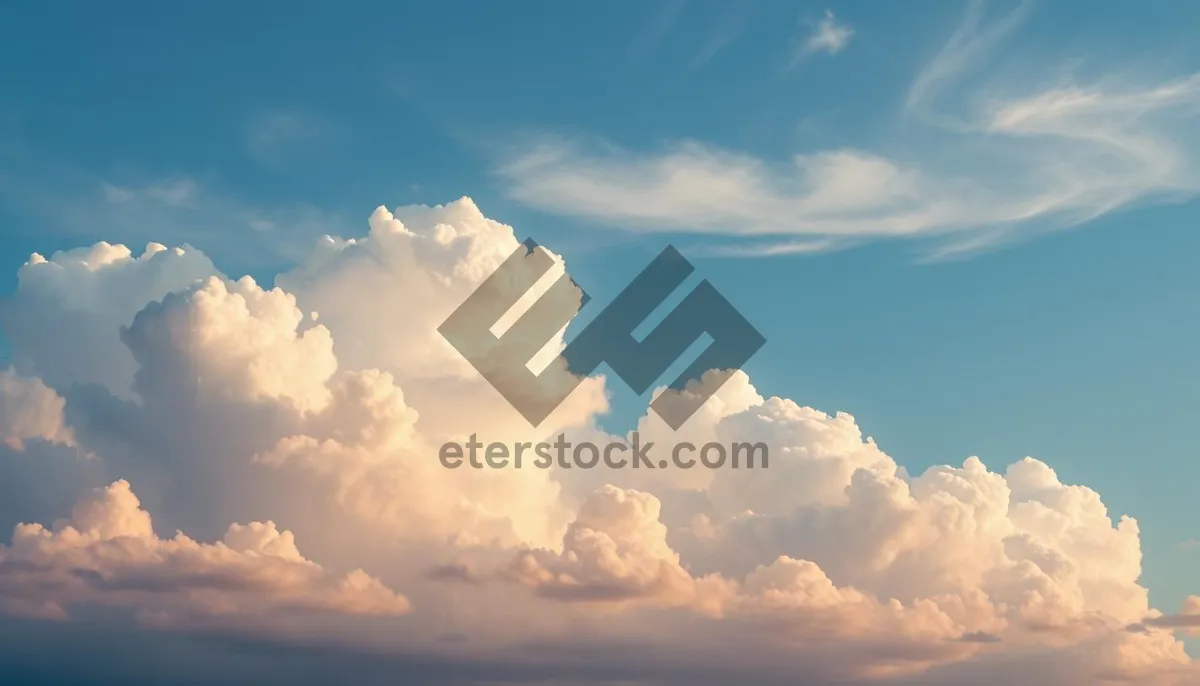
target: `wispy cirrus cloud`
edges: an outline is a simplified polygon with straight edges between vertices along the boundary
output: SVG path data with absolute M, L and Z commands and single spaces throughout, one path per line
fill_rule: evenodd
M 912 81 L 907 96 L 905 106 L 907 111 L 922 111 L 928 114 L 940 89 L 951 85 L 968 69 L 977 65 L 979 59 L 991 51 L 1025 21 L 1033 3 L 1027 0 L 994 21 L 986 21 L 986 4 L 981 0 L 972 0 L 968 5 L 963 17 L 957 27 L 938 52 L 920 71 Z
M 314 142 L 329 133 L 329 125 L 311 113 L 301 111 L 281 110 L 262 114 L 253 118 L 246 127 L 246 146 L 251 156 L 265 165 L 275 167 L 281 166 L 290 152 L 299 146 Z
M 640 59 L 655 48 L 664 37 L 671 32 L 686 6 L 687 0 L 662 0 L 657 5 L 651 16 L 640 30 L 637 37 L 628 49 L 628 57 L 632 60 Z
M 323 234 L 339 231 L 344 225 L 339 216 L 306 203 L 258 203 L 207 178 L 175 173 L 141 174 L 101 174 L 43 155 L 41 150 L 30 148 L 23 151 L 4 150 L 0 155 L 0 196 L 14 212 L 13 230 L 18 233 L 64 237 L 106 235 L 117 241 L 143 245 L 167 233 L 178 243 L 204 244 L 211 254 L 224 255 L 246 270 L 295 259 L 306 250 L 305 245 Z
M 146 200 L 157 202 L 170 207 L 182 208 L 190 205 L 196 198 L 198 187 L 194 179 L 184 178 L 167 178 L 151 182 L 139 187 L 120 186 L 106 181 L 100 183 L 104 199 L 111 204 L 118 205 Z
M 713 32 L 693 59 L 692 66 L 699 67 L 709 62 L 719 53 L 738 40 L 743 34 L 754 7 L 751 3 L 739 3 L 728 7 L 717 18 Z
M 968 255 L 1039 231 L 1079 225 L 1107 213 L 1142 203 L 1180 201 L 1200 191 L 1200 144 L 1192 133 L 1200 110 L 1200 73 L 1157 79 L 1143 77 L 1102 78 L 1089 82 L 1063 80 L 1037 89 L 1017 88 L 977 69 L 983 57 L 1016 28 L 1027 13 L 1023 6 L 989 23 L 975 4 L 939 54 L 914 77 L 903 112 L 911 126 L 922 129 L 919 149 L 897 140 L 886 152 L 850 147 L 800 152 L 777 158 L 751 154 L 696 140 L 678 141 L 656 151 L 637 151 L 578 139 L 540 137 L 497 168 L 510 196 L 530 206 L 556 214 L 580 216 L 632 230 L 688 233 L 733 243 L 716 248 L 730 253 L 767 255 L 838 247 L 868 239 L 935 239 L 927 254 L 935 259 Z

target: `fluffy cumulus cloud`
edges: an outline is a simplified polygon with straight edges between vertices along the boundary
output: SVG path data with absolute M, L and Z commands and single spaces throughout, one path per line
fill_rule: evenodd
M 12 450 L 23 451 L 27 440 L 34 439 L 55 443 L 70 445 L 74 443 L 73 435 L 64 418 L 65 400 L 39 378 L 21 376 L 10 368 L 0 372 L 0 439 Z
M 549 555 L 542 551 L 523 551 L 514 558 L 509 571 L 514 578 L 536 589 L 543 596 L 571 600 L 617 600 L 660 599 L 668 603 L 687 599 L 692 592 L 690 577 L 680 565 L 679 557 L 666 542 L 666 526 L 659 521 L 660 503 L 653 495 L 608 485 L 598 490 L 584 502 L 564 538 L 562 553 Z
M 158 243 L 149 243 L 139 257 L 128 247 L 101 242 L 89 247 L 55 253 L 48 259 L 35 252 L 17 274 L 18 284 L 12 307 L 5 310 L 2 324 L 15 361 L 23 370 L 35 373 L 59 389 L 77 383 L 101 383 L 117 394 L 128 394 L 136 366 L 128 348 L 121 344 L 118 332 L 141 308 L 173 291 L 185 289 L 195 281 L 216 274 L 216 269 L 204 254 L 188 246 L 169 249 Z M 80 338 L 89 341 L 87 346 L 79 345 Z M 73 336 L 63 336 L 64 331 L 73 331 Z
M 0 552 L 0 603 L 8 612 L 65 619 L 69 607 L 96 604 L 133 607 L 143 619 L 161 623 L 237 615 L 260 615 L 271 611 L 302 610 L 375 615 L 399 615 L 408 611 L 408 601 L 359 569 L 337 577 L 300 555 L 290 531 L 279 531 L 273 522 L 232 523 L 222 541 L 210 544 L 196 542 L 180 532 L 168 540 L 155 536 L 151 519 L 125 480 L 88 494 L 76 505 L 70 517 L 48 529 L 40 524 L 20 524 L 13 530 L 11 544 Z
M 831 414 L 783 397 L 764 397 L 738 372 L 676 433 L 649 412 L 636 425 L 655 465 L 678 443 L 765 446 L 769 462 L 753 469 L 445 468 L 438 459 L 441 444 L 477 434 L 482 442 L 536 442 L 563 432 L 572 441 L 622 441 L 596 424 L 608 407 L 603 377 L 590 378 L 538 429 L 531 428 L 437 333 L 437 327 L 518 245 L 518 236 L 465 199 L 442 206 L 376 210 L 363 237 L 321 239 L 308 258 L 267 285 L 221 273 L 198 250 L 151 245 L 137 258 L 127 247 L 105 244 L 28 260 L 5 320 L 15 367 L 0 373 L 0 516 L 13 533 L 0 552 L 0 626 L 64 636 L 96 626 L 132 636 L 222 636 L 199 661 L 236 682 L 250 674 L 223 646 L 267 642 L 286 665 L 303 684 L 351 663 L 360 675 L 419 673 L 424 684 L 569 680 L 580 683 L 926 684 L 1089 683 L 1188 684 L 1200 678 L 1177 636 L 1200 625 L 1195 598 L 1174 614 L 1154 609 L 1140 581 L 1141 553 L 1137 521 L 1109 511 L 1095 490 L 1063 482 L 1049 465 L 1032 457 L 995 469 L 975 457 L 910 475 L 847 412 Z M 549 360 L 562 346 L 561 333 L 542 354 Z M 1032 126 L 1031 120 L 1011 113 L 1007 126 Z

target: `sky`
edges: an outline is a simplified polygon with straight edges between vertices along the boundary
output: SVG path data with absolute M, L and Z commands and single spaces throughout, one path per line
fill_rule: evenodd
M 1195 678 L 1169 631 L 1073 633 L 1061 627 L 1101 615 L 1112 625 L 1200 626 L 1200 535 L 1193 498 L 1200 467 L 1189 429 L 1199 408 L 1200 280 L 1198 274 L 1200 51 L 1193 36 L 1200 5 L 1165 2 L 741 2 L 150 3 L 19 3 L 0 9 L 0 349 L 2 526 L 44 524 L 15 532 L 0 557 L 0 610 L 16 616 L 2 631 L 47 646 L 117 622 L 129 631 L 220 638 L 178 650 L 182 663 L 242 641 L 316 642 L 340 662 L 345 642 L 400 655 L 433 649 L 427 668 L 449 682 L 512 667 L 513 678 L 686 680 L 628 642 L 639 630 L 669 632 L 682 609 L 770 627 L 784 577 L 807 584 L 788 607 L 833 630 L 835 648 L 805 664 L 817 681 L 954 683 L 980 670 L 1001 680 L 1054 664 L 1068 683 L 1081 683 L 1076 649 L 1147 639 L 1145 664 L 1105 666 L 1133 682 Z M 670 243 L 765 336 L 766 344 L 693 423 L 697 435 L 766 437 L 787 456 L 781 475 L 465 474 L 431 466 L 425 443 L 475 430 L 507 439 L 529 431 L 436 335 L 436 325 L 526 236 L 553 251 L 592 298 L 566 333 L 568 339 Z M 550 429 L 613 437 L 654 423 L 641 399 L 612 374 L 587 380 L 551 421 Z M 597 632 L 567 660 L 515 659 L 489 627 L 518 616 L 527 647 L 561 621 Z M 473 571 L 510 556 L 509 581 L 533 590 L 468 601 L 422 576 L 427 567 L 486 590 Z M 56 598 L 51 580 L 5 579 L 4 562 L 49 569 L 65 560 L 100 577 Z M 894 617 L 886 600 L 899 597 L 910 614 L 981 589 L 993 610 Z M 796 666 L 755 643 L 745 683 L 770 683 Z M 558 608 L 570 588 L 624 589 L 617 609 Z M 334 612 L 342 634 L 283 633 L 292 612 Z M 179 570 L 201 559 L 228 582 L 196 590 L 148 560 Z M 662 654 L 701 645 L 724 640 L 726 625 L 705 623 Z M 429 617 L 446 618 L 441 640 L 481 623 L 480 638 L 437 641 L 414 628 Z M 125 537 L 143 546 L 114 568 L 96 548 Z M 1031 654 L 1035 624 L 1060 627 L 1053 654 Z M 254 661 L 214 661 L 234 673 L 275 668 L 268 649 Z M 912 517 L 911 529 L 885 531 L 884 504 Z M 1049 582 L 1000 583 L 1033 565 Z M 395 646 L 362 636 L 395 621 Z M 901 619 L 924 628 L 898 639 L 884 630 Z M 615 655 L 633 665 L 625 675 L 601 670 Z M 57 629 L 38 623 L 61 612 L 73 619 Z M 245 624 L 229 607 L 255 606 Z

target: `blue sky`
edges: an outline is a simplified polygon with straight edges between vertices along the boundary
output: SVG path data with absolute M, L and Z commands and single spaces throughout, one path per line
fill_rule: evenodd
M 1049 461 L 1064 480 L 1098 489 L 1113 514 L 1130 513 L 1141 522 L 1147 584 L 1156 605 L 1174 608 L 1200 573 L 1200 551 L 1180 544 L 1199 536 L 1193 497 L 1200 470 L 1191 429 L 1200 406 L 1200 299 L 1195 127 L 1200 50 L 1193 39 L 1200 4 L 1119 2 L 964 5 L 945 3 L 663 2 L 562 3 L 193 3 L 38 3 L 0 13 L 0 292 L 12 292 L 16 270 L 34 250 L 45 253 L 94 242 L 194 244 L 230 274 L 249 273 L 267 281 L 324 233 L 358 235 L 376 205 L 437 204 L 469 194 L 486 213 L 564 254 L 575 276 L 600 302 L 610 297 L 668 241 L 676 243 L 769 340 L 747 369 L 762 393 L 785 395 L 826 411 L 846 410 L 910 471 L 977 455 L 996 469 L 1027 454 Z M 613 423 L 629 421 L 640 407 L 618 391 Z

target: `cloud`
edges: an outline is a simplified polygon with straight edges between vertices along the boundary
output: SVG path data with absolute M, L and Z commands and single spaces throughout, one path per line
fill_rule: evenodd
M 55 517 L 74 502 L 80 492 L 99 483 L 103 476 L 101 461 L 82 449 L 65 415 L 66 400 L 37 377 L 22 376 L 9 367 L 0 371 L 0 530 L 6 530 L 29 517 Z
M 653 50 L 674 27 L 687 4 L 687 0 L 661 0 L 650 18 L 640 30 L 636 39 L 629 47 L 628 52 L 630 59 L 639 59 Z
M 708 63 L 720 52 L 738 40 L 744 32 L 750 16 L 754 9 L 752 4 L 747 3 L 735 5 L 725 9 L 718 17 L 713 31 L 692 60 L 692 67 L 696 68 Z
M 1168 629 L 1184 629 L 1190 635 L 1200 635 L 1200 596 L 1189 595 L 1184 601 L 1180 612 L 1173 614 L 1159 614 L 1148 617 L 1139 623 L 1142 627 L 1154 627 Z
M 512 227 L 485 217 L 469 197 L 445 205 L 432 207 L 377 208 L 368 220 L 369 234 L 355 239 L 322 238 L 308 260 L 276 278 L 278 285 L 295 296 L 300 307 L 320 314 L 320 324 L 330 330 L 339 364 L 350 371 L 376 368 L 392 374 L 414 405 L 420 407 L 424 431 L 432 437 L 459 440 L 473 432 L 501 439 L 524 434 L 526 423 L 438 332 L 437 328 L 519 244 Z M 552 435 L 561 428 L 586 422 L 593 414 L 607 410 L 602 379 L 595 378 L 585 382 L 542 426 L 540 435 Z M 553 255 L 559 264 L 531 289 L 515 311 L 545 293 L 564 269 L 561 258 Z M 561 330 L 530 365 L 533 369 L 546 364 L 565 347 Z M 461 397 L 485 397 L 469 424 L 464 422 L 461 401 Z M 381 306 L 377 300 L 363 298 L 362 293 L 377 293 L 395 299 L 395 306 Z
M 246 137 L 246 146 L 250 154 L 261 163 L 271 167 L 281 167 L 296 148 L 320 139 L 328 134 L 329 126 L 319 118 L 312 114 L 300 111 L 275 111 L 262 114 L 253 118 L 247 126 Z
M 303 328 L 307 318 L 296 306 L 294 297 L 280 289 L 264 290 L 248 276 L 231 283 L 212 275 L 185 293 L 171 293 L 141 310 L 129 325 L 120 328 L 120 337 L 140 366 L 134 381 L 139 394 L 154 394 L 158 384 L 190 384 L 201 393 L 236 397 L 249 400 L 269 399 L 287 402 L 302 412 L 321 410 L 329 401 L 330 394 L 326 384 L 337 366 L 329 330 L 319 325 Z M 186 372 L 188 380 L 173 378 Z
M 123 245 L 105 243 L 27 263 L 9 313 L 26 337 L 19 347 L 23 368 L 0 375 L 0 479 L 0 516 L 18 523 L 0 558 L 0 625 L 62 640 L 98 628 L 124 636 L 209 637 L 188 659 L 223 667 L 209 682 L 245 681 L 300 652 L 315 666 L 359 663 L 382 674 L 416 668 L 431 683 L 486 683 L 508 673 L 517 681 L 786 684 L 1043 683 L 1070 685 L 1112 679 L 1162 686 L 1194 682 L 1199 674 L 1171 629 L 1191 626 L 1152 607 L 1140 579 L 1142 555 L 1137 521 L 1111 515 L 1097 492 L 1062 480 L 1047 463 L 1029 458 L 994 472 L 979 457 L 910 475 L 846 413 L 827 413 L 784 397 L 765 397 L 738 372 L 675 434 L 649 411 L 638 423 L 656 462 L 678 440 L 763 443 L 769 448 L 769 468 L 733 470 L 446 469 L 437 461 L 440 444 L 477 433 L 481 441 L 533 442 L 561 432 L 571 440 L 620 440 L 595 424 L 607 407 L 603 377 L 590 378 L 541 429 L 532 429 L 437 334 L 436 327 L 517 245 L 517 234 L 465 198 L 445 205 L 375 210 L 360 237 L 323 237 L 302 263 L 266 286 L 221 273 L 197 250 L 151 247 L 139 258 Z M 995 120 L 1022 130 L 1047 126 L 1042 118 L 1015 109 Z M 254 668 L 225 661 L 229 645 L 262 655 Z M 47 634 L 18 617 L 59 618 Z M 184 660 L 161 673 L 197 674 Z M 835 208 L 845 198 L 831 191 L 818 200 Z M 1108 102 L 1106 113 L 1129 113 L 1125 104 Z
M 178 179 L 166 179 L 138 188 L 125 188 L 106 183 L 101 184 L 106 201 L 115 204 L 122 204 L 145 200 L 155 201 L 171 207 L 188 207 L 194 199 L 198 189 L 196 184 L 193 180 L 185 178 Z
M 839 23 L 831 10 L 826 10 L 822 18 L 803 42 L 798 53 L 791 66 L 794 67 L 797 61 L 804 55 L 819 52 L 824 52 L 832 55 L 840 52 L 847 47 L 855 32 L 849 25 Z
M 273 522 L 230 525 L 223 541 L 212 544 L 197 543 L 180 532 L 172 539 L 160 539 L 154 534 L 151 519 L 125 481 L 117 481 L 82 498 L 69 518 L 48 529 L 39 524 L 20 524 L 15 528 L 10 546 L 0 549 L 0 603 L 9 613 L 65 619 L 70 607 L 94 604 L 129 607 L 145 621 L 176 623 L 188 621 L 194 614 L 204 618 L 234 615 L 255 615 L 292 609 L 379 615 L 405 614 L 409 607 L 408 601 L 359 569 L 340 577 L 332 576 L 300 555 L 290 531 L 279 531 Z
M 995 21 L 987 21 L 985 0 L 971 0 L 958 26 L 931 61 L 924 66 L 910 84 L 905 106 L 907 110 L 919 110 L 927 115 L 941 89 L 951 85 L 967 70 L 975 65 L 1022 24 L 1028 15 L 1033 3 L 1024 1 Z
M 15 144 L 0 152 L 0 194 L 13 212 L 12 231 L 33 238 L 49 235 L 81 241 L 103 236 L 111 243 L 142 246 L 167 236 L 178 245 L 203 244 L 208 254 L 245 270 L 272 269 L 303 258 L 309 252 L 307 242 L 343 226 L 339 217 L 302 202 L 269 205 L 253 201 L 236 191 L 226 190 L 209 179 L 168 171 L 101 175 L 58 161 L 46 150 Z
M 1047 230 L 1081 225 L 1103 215 L 1142 204 L 1180 202 L 1200 191 L 1199 152 L 1193 132 L 1200 99 L 1200 76 L 1188 74 L 1171 78 L 1134 77 L 1061 80 L 1030 89 L 1026 79 L 1019 86 L 985 72 L 982 58 L 1018 25 L 1026 10 L 1020 7 L 991 24 L 984 24 L 980 8 L 973 6 L 962 26 L 912 83 L 904 113 L 910 128 L 905 140 L 920 140 L 920 147 L 897 140 L 883 151 L 849 147 L 802 151 L 778 157 L 756 155 L 697 140 L 674 141 L 657 150 L 633 151 L 611 143 L 538 135 L 513 151 L 496 170 L 510 197 L 531 207 L 554 214 L 576 216 L 630 231 L 682 233 L 694 236 L 704 250 L 733 255 L 777 255 L 837 249 L 872 240 L 920 240 L 930 258 L 961 257 Z
M 71 446 L 75 444 L 74 435 L 64 418 L 65 401 L 39 378 L 19 376 L 12 368 L 0 370 L 0 441 L 13 450 L 24 451 L 26 440 L 37 439 L 51 443 Z
M 691 577 L 680 567 L 678 555 L 666 543 L 667 528 L 659 521 L 660 502 L 650 494 L 608 486 L 595 491 L 583 504 L 565 536 L 561 554 L 548 554 L 544 551 L 522 551 L 513 559 L 509 572 L 514 579 L 532 587 L 545 597 L 576 601 L 601 601 L 618 602 L 648 599 L 669 603 L 689 600 L 694 593 Z
M 126 246 L 100 242 L 90 247 L 58 252 L 47 259 L 36 252 L 17 272 L 17 288 L 1 314 L 13 362 L 62 389 L 76 383 L 100 383 L 116 394 L 128 395 L 136 366 L 130 352 L 119 339 L 119 328 L 132 322 L 134 315 L 147 304 L 217 272 L 206 255 L 188 246 L 171 249 L 157 243 L 149 243 L 138 257 Z M 62 331 L 74 331 L 77 335 L 64 338 Z M 38 365 L 38 358 L 48 361 Z

